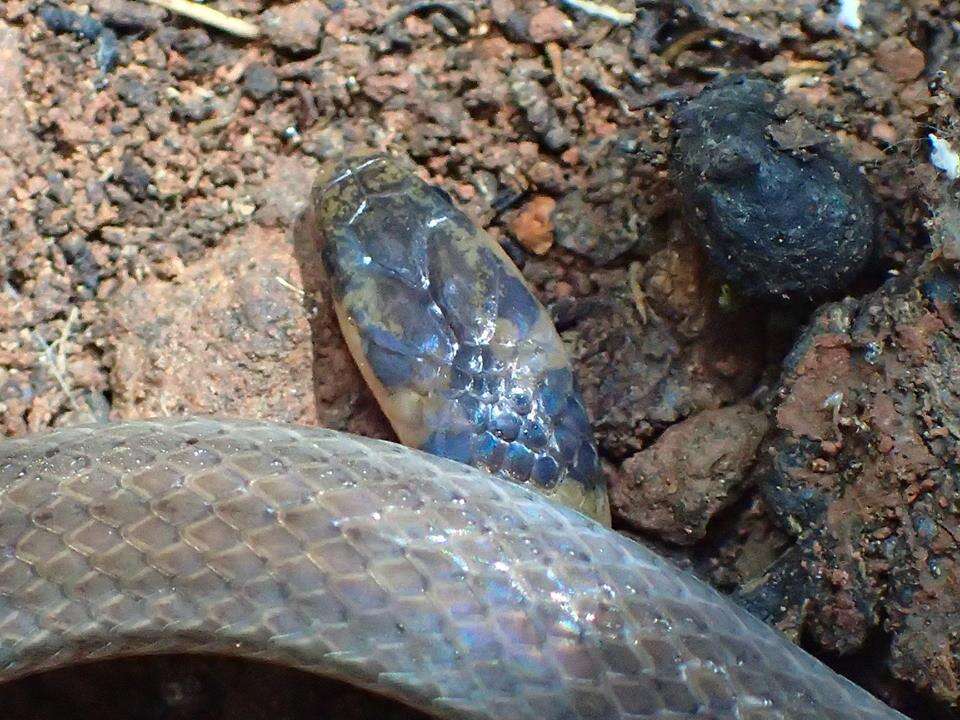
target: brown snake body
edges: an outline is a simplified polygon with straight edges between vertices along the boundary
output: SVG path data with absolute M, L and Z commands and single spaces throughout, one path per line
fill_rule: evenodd
M 169 419 L 62 430 L 29 438 L 0 441 L 0 681 L 83 660 L 155 653 L 215 653 L 271 660 L 363 686 L 443 718 L 487 720 L 892 720 L 903 717 L 816 661 L 776 632 L 651 551 L 525 488 L 449 461 L 391 444 L 338 433 L 243 421 Z

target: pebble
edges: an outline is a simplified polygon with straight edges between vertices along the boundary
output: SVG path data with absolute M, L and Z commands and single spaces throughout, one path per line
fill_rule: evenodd
M 150 173 L 130 154 L 124 157 L 120 175 L 120 179 L 133 198 L 139 200 L 145 199 L 149 194 L 149 188 L 152 181 Z
M 323 31 L 323 23 L 326 13 L 325 7 L 316 0 L 301 0 L 290 4 L 272 7 L 261 15 L 261 24 L 272 45 L 278 49 L 297 55 L 307 55 L 315 53 L 319 47 Z
M 93 41 L 98 38 L 103 29 L 103 25 L 90 15 L 82 15 L 49 3 L 41 7 L 39 13 L 41 18 L 51 31 L 57 33 L 69 32 L 80 38 Z
M 133 75 L 124 75 L 116 79 L 115 86 L 118 97 L 127 105 L 131 107 L 137 107 L 145 111 L 156 106 L 158 99 L 157 92 Z
M 252 63 L 244 72 L 242 83 L 242 91 L 248 96 L 258 101 L 265 100 L 279 89 L 279 82 L 273 69 L 261 63 Z
M 560 151 L 570 146 L 573 142 L 573 136 L 563 124 L 549 96 L 543 86 L 535 80 L 522 77 L 512 80 L 510 87 L 515 101 L 522 109 L 526 118 L 546 148 L 552 151 Z
M 616 517 L 636 528 L 652 533 L 670 542 L 682 545 L 694 544 L 705 536 L 710 520 L 740 497 L 746 485 L 757 451 L 768 425 L 765 415 L 746 405 L 705 411 L 671 426 L 650 446 L 626 460 L 611 487 L 611 503 Z
M 20 50 L 20 37 L 18 32 L 4 23 L 0 21 L 0 200 L 6 198 L 9 192 L 20 185 L 25 161 L 35 150 L 34 136 L 29 132 L 29 123 L 24 110 L 26 99 L 21 80 L 23 59 Z
M 114 68 L 119 60 L 120 50 L 119 42 L 116 33 L 111 29 L 106 27 L 98 20 L 89 15 L 82 15 L 49 3 L 41 7 L 39 13 L 41 18 L 50 30 L 56 33 L 70 33 L 81 39 L 97 42 L 97 51 L 96 56 L 98 69 L 105 74 Z
M 574 24 L 570 18 L 556 7 L 551 5 L 539 11 L 530 18 L 528 32 L 530 39 L 535 43 L 541 44 L 547 42 L 564 40 L 570 37 L 574 30 Z
M 550 249 L 554 240 L 554 231 L 552 214 L 557 202 L 552 198 L 544 195 L 537 195 L 517 211 L 510 214 L 507 223 L 509 230 L 519 243 L 527 250 L 537 255 L 543 255 Z
M 925 68 L 925 60 L 924 53 L 913 45 L 905 38 L 896 36 L 885 39 L 877 48 L 876 57 L 877 64 L 895 80 L 899 82 L 908 82 L 918 78 Z
M 626 256 L 644 241 L 631 226 L 629 214 L 630 198 L 621 198 L 611 203 L 589 202 L 581 190 L 572 190 L 559 200 L 553 213 L 553 222 L 555 226 L 555 238 L 558 245 L 587 259 L 596 266 L 608 265 Z
M 95 0 L 91 7 L 104 24 L 121 32 L 132 33 L 151 32 L 159 28 L 165 16 L 165 11 L 159 7 L 130 0 Z

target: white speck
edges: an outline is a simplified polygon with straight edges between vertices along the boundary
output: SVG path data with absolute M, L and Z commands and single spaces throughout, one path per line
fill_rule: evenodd
M 822 408 L 827 409 L 831 409 L 838 412 L 843 403 L 844 395 L 841 391 L 837 391 L 827 397 L 822 404 Z
M 932 147 L 930 158 L 931 163 L 936 167 L 944 172 L 951 181 L 960 178 L 960 156 L 953 148 L 949 142 L 932 133 L 927 135 Z
M 841 0 L 840 5 L 840 9 L 837 18 L 837 23 L 842 27 L 852 30 L 859 30 L 863 24 L 860 16 L 861 0 Z
M 347 224 L 353 224 L 360 215 L 367 207 L 367 200 L 364 198 L 349 220 Z
M 440 224 L 448 219 L 445 215 L 440 217 L 435 217 L 428 220 L 426 224 L 428 228 L 433 228 Z
M 501 572 L 506 572 L 509 570 L 509 566 L 505 563 L 501 561 L 498 561 L 493 564 L 495 569 Z

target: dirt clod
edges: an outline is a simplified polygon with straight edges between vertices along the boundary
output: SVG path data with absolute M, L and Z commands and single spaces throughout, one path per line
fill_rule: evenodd
M 298 0 L 288 4 L 275 4 L 261 16 L 261 23 L 271 43 L 278 49 L 296 55 L 300 55 L 317 51 L 323 31 L 323 21 L 326 15 L 326 7 L 318 0 Z
M 528 29 L 530 39 L 536 43 L 542 43 L 561 40 L 571 37 L 574 32 L 574 25 L 568 16 L 554 6 L 550 5 L 535 13 L 530 19 Z
M 769 298 L 818 298 L 842 291 L 860 274 L 871 254 L 876 232 L 875 208 L 867 186 L 855 166 L 818 139 L 817 133 L 804 122 L 780 125 L 775 105 L 783 98 L 777 85 L 753 78 L 736 78 L 713 85 L 681 109 L 675 119 L 677 129 L 671 167 L 692 234 L 701 241 L 718 271 L 748 295 Z
M 551 215 L 557 202 L 548 196 L 541 195 L 530 200 L 518 211 L 512 214 L 507 220 L 509 230 L 519 243 L 529 251 L 537 255 L 543 255 L 549 250 L 553 243 L 553 227 Z
M 616 518 L 634 528 L 652 533 L 671 542 L 683 545 L 695 543 L 704 537 L 709 522 L 717 513 L 737 500 L 748 479 L 758 446 L 767 428 L 766 415 L 746 406 L 740 405 L 704 411 L 670 427 L 649 447 L 626 460 L 611 484 L 611 505 Z
M 952 640 L 960 631 L 957 620 L 960 577 L 957 548 L 960 526 L 958 475 L 952 470 L 960 449 L 960 275 L 926 265 L 860 299 L 822 307 L 786 361 L 769 464 L 759 474 L 765 499 L 785 528 L 798 537 L 797 569 L 808 582 L 813 602 L 805 602 L 799 613 L 801 627 L 823 648 L 835 653 L 854 653 L 879 629 L 891 634 L 890 670 L 898 679 L 915 684 L 947 704 L 960 698 L 956 675 L 943 664 Z M 796 603 L 782 601 L 784 610 Z
M 906 38 L 898 37 L 892 37 L 883 41 L 877 48 L 877 64 L 886 72 L 896 80 L 902 82 L 915 80 L 923 71 L 925 66 L 925 60 L 923 52 L 911 44 Z

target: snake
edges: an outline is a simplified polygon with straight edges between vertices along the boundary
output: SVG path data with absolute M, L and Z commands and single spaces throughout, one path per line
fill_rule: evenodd
M 602 475 L 562 343 L 509 257 L 444 195 L 387 155 L 351 159 L 318 179 L 305 216 L 319 235 L 334 306 L 350 351 L 405 446 L 344 433 L 254 420 L 182 417 L 72 427 L 0 442 L 0 682 L 82 662 L 155 654 L 213 654 L 274 662 L 351 684 L 443 720 L 900 720 L 904 717 L 829 668 L 724 596 L 645 546 L 610 529 Z
M 381 153 L 332 163 L 318 178 L 310 202 L 316 213 L 307 224 L 316 229 L 333 304 L 344 339 L 365 380 L 403 444 L 458 461 L 533 487 L 609 525 L 610 509 L 591 426 L 562 341 L 543 305 L 537 300 L 514 263 L 496 241 L 470 221 L 441 189 L 422 181 L 398 160 Z

